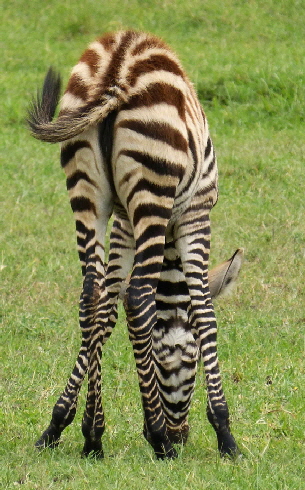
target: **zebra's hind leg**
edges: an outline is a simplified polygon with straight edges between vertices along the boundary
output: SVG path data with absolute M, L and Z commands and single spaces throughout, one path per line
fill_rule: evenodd
M 36 442 L 34 446 L 38 449 L 43 449 L 47 447 L 53 449 L 57 447 L 59 443 L 61 435 L 65 428 L 73 422 L 76 413 L 78 398 L 81 387 L 88 369 L 89 357 L 90 335 L 90 331 L 82 328 L 82 341 L 79 353 L 70 377 L 63 392 L 55 404 L 52 413 L 52 417 L 49 425 Z M 76 220 L 76 226 L 79 254 L 82 265 L 82 272 L 84 276 L 86 275 L 85 256 L 84 248 L 80 246 L 81 239 L 83 244 L 88 240 L 91 234 L 81 220 Z
M 88 248 L 87 265 L 80 302 L 80 309 L 79 316 L 83 339 L 78 357 L 72 373 L 63 393 L 58 400 L 53 409 L 51 422 L 35 445 L 39 448 L 49 447 L 54 448 L 58 445 L 61 434 L 66 427 L 73 421 L 76 411 L 78 395 L 86 373 L 88 370 L 88 391 L 86 407 L 82 425 L 83 434 L 85 438 L 84 455 L 93 453 L 98 457 L 103 457 L 101 442 L 101 437 L 104 431 L 104 416 L 101 403 L 101 372 L 100 368 L 101 362 L 101 350 L 102 346 L 110 335 L 114 324 L 109 323 L 110 309 L 107 292 L 105 285 L 105 275 L 103 271 L 103 264 L 101 258 L 101 248 L 99 242 L 92 246 L 92 241 L 95 235 L 92 230 L 86 234 L 92 238 L 86 241 L 91 244 Z
M 105 279 L 102 274 L 100 279 L 94 268 L 90 274 L 86 275 L 83 288 L 80 305 L 80 324 L 83 332 L 87 330 L 90 332 L 90 342 L 88 350 L 89 365 L 88 366 L 88 386 L 86 406 L 82 422 L 82 430 L 85 441 L 82 453 L 83 457 L 91 454 L 99 458 L 103 458 L 103 452 L 101 440 L 105 428 L 101 397 L 101 356 L 106 330 L 104 322 L 99 320 L 98 315 L 104 316 L 107 303 L 107 292 L 105 286 Z
M 112 309 L 112 304 L 106 288 L 105 271 L 105 252 L 104 247 L 107 224 L 113 209 L 112 191 L 105 168 L 103 156 L 98 145 L 98 135 L 97 128 L 92 127 L 82 134 L 82 140 L 70 140 L 62 145 L 61 162 L 66 174 L 71 207 L 74 213 L 76 224 L 78 250 L 84 278 L 80 302 L 79 317 L 83 340 L 81 349 L 76 364 L 66 388 L 54 407 L 51 423 L 37 443 L 38 447 L 55 447 L 64 428 L 73 420 L 76 410 L 77 397 L 86 372 L 88 370 L 88 393 L 82 428 L 85 439 L 83 454 L 87 455 L 92 453 L 98 457 L 103 455 L 101 439 L 104 429 L 104 416 L 101 401 L 101 352 L 102 346 L 110 335 L 113 325 L 109 319 Z
M 208 419 L 216 431 L 219 453 L 223 456 L 235 457 L 239 451 L 234 438 L 230 430 L 228 406 L 224 396 L 218 362 L 217 349 L 217 326 L 213 306 L 211 300 L 208 281 L 208 265 L 210 242 L 209 203 L 200 203 L 200 191 L 188 210 L 181 218 L 176 231 L 176 246 L 181 258 L 184 273 L 190 296 L 190 302 L 189 319 L 194 337 L 199 347 L 202 361 L 204 365 L 207 387 L 208 402 L 207 411 Z M 188 223 L 192 223 L 192 228 L 190 232 Z
M 109 260 L 104 284 L 103 275 L 99 280 L 103 280 L 98 289 L 99 299 L 97 308 L 92 308 L 95 312 L 94 323 L 90 337 L 91 342 L 90 351 L 90 363 L 88 373 L 88 390 L 86 408 L 83 419 L 82 426 L 82 431 L 85 438 L 85 442 L 82 454 L 85 456 L 91 455 L 100 459 L 103 455 L 101 440 L 105 427 L 104 422 L 104 416 L 101 401 L 101 357 L 102 347 L 110 335 L 117 321 L 117 302 L 122 283 L 131 267 L 134 253 L 134 244 L 129 221 L 116 217 L 113 224 L 110 237 L 110 241 Z M 90 310 L 84 309 L 84 317 L 87 315 L 90 324 Z
M 88 356 L 90 341 L 90 332 L 83 330 L 82 333 L 82 341 L 79 353 L 70 377 L 63 392 L 54 406 L 52 413 L 52 417 L 49 425 L 36 442 L 34 446 L 38 449 L 43 449 L 47 447 L 53 449 L 57 447 L 60 440 L 61 434 L 67 426 L 71 424 L 75 416 L 77 407 L 78 395 L 88 368 Z M 78 234 L 81 233 L 86 237 L 88 231 L 81 221 L 76 221 L 76 227 Z M 81 267 L 84 275 L 86 271 L 85 266 Z M 79 251 L 80 258 L 82 259 L 83 252 Z
M 88 342 L 87 338 L 83 337 L 81 346 L 76 363 L 64 391 L 56 403 L 53 409 L 51 421 L 48 427 L 36 442 L 34 447 L 41 449 L 48 447 L 51 448 L 55 448 L 58 446 L 61 434 L 66 427 L 72 423 L 76 413 L 77 403 L 79 392 L 87 370 L 88 364 Z

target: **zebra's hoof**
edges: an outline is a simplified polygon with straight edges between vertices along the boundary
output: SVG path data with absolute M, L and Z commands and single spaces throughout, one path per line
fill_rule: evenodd
M 46 448 L 54 449 L 59 446 L 60 437 L 61 433 L 55 430 L 54 429 L 54 428 L 50 426 L 46 431 L 44 431 L 40 438 L 36 441 L 35 446 L 38 450 L 42 450 Z
M 157 450 L 155 449 L 156 458 L 160 460 L 170 459 L 174 459 L 177 458 L 178 455 L 174 447 L 169 447 L 166 451 L 164 447 L 160 450 Z
M 241 453 L 237 445 L 233 436 L 228 432 L 221 436 L 218 441 L 218 445 L 220 456 L 224 458 L 229 458 L 232 460 L 236 460 L 240 458 L 241 457 Z
M 104 454 L 101 441 L 85 441 L 85 443 L 81 454 L 82 458 L 89 458 L 98 460 L 102 460 L 104 458 Z

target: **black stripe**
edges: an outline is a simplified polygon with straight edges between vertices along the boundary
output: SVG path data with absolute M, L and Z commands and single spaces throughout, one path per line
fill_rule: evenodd
M 175 305 L 170 303 L 171 304 L 163 302 L 165 301 L 159 300 L 157 297 L 156 302 L 157 310 L 160 311 L 164 311 L 173 310 L 176 312 L 178 308 L 186 312 L 189 306 L 189 301 L 180 301 L 175 303 Z M 158 295 L 158 290 L 157 293 Z
M 178 295 L 189 296 L 189 292 L 185 281 L 173 282 L 160 279 L 158 284 L 158 288 L 157 292 L 163 296 L 167 296 L 169 297 Z
M 135 227 L 143 217 L 149 217 L 151 218 L 153 223 L 154 217 L 158 217 L 162 218 L 166 220 L 169 220 L 171 215 L 172 209 L 168 209 L 160 205 L 155 204 L 151 203 L 145 203 L 138 205 L 134 213 L 133 219 L 133 223 Z
M 189 253 L 198 255 L 202 257 L 206 256 L 206 254 L 202 248 L 196 248 L 194 249 L 192 248 Z M 196 243 L 201 244 L 202 240 L 200 239 L 201 240 L 196 240 L 189 245 L 193 245 L 191 244 L 198 242 Z
M 86 249 L 87 238 L 82 238 L 78 236 L 77 237 L 77 243 L 78 247 L 84 250 Z
M 94 215 L 97 216 L 97 213 L 95 205 L 88 198 L 82 197 L 75 197 L 70 200 L 72 211 L 74 212 L 78 212 L 89 211 L 93 212 Z
M 88 87 L 87 85 L 81 76 L 75 73 L 73 74 L 72 74 L 68 82 L 68 84 L 66 89 L 66 93 L 70 93 L 77 97 L 82 99 L 84 101 L 88 100 Z
M 206 159 L 210 154 L 212 148 L 212 144 L 210 136 L 207 141 L 207 144 L 205 149 L 204 158 Z
M 140 236 L 137 240 L 137 245 L 138 249 L 143 243 L 146 243 L 149 238 L 154 237 L 164 236 L 165 232 L 165 228 L 163 225 L 157 224 L 155 225 L 149 225 Z
M 140 179 L 129 193 L 126 203 L 128 208 L 130 202 L 136 193 L 141 191 L 145 191 L 159 197 L 170 197 L 174 198 L 176 190 L 176 186 L 161 186 L 148 181 L 147 179 Z
M 160 267 L 159 262 L 155 263 L 153 262 L 149 264 L 147 264 L 144 266 L 141 264 L 134 267 L 131 280 L 136 287 L 138 288 L 142 288 L 146 286 L 149 284 L 151 285 L 154 280 L 150 276 L 157 274 L 160 272 Z
M 196 168 L 198 163 L 198 159 L 195 142 L 194 139 L 192 132 L 189 129 L 188 131 L 189 147 L 192 154 L 193 160 Z
M 67 190 L 69 190 L 77 185 L 77 184 L 80 180 L 84 180 L 89 183 L 93 186 L 96 187 L 95 183 L 90 179 L 88 175 L 84 172 L 77 170 L 77 171 L 67 178 L 66 182 Z
M 104 166 L 109 184 L 110 184 L 112 191 L 115 196 L 116 193 L 115 188 L 113 180 L 112 161 L 113 139 L 113 135 L 114 123 L 117 116 L 117 111 L 112 111 L 98 126 L 98 137 L 99 143 L 105 164 Z
M 131 67 L 129 71 L 128 78 L 131 88 L 136 84 L 138 77 L 150 72 L 155 71 L 166 71 L 174 74 L 183 78 L 184 76 L 183 72 L 176 62 L 171 59 L 165 55 L 157 54 L 153 54 L 153 55 L 138 61 Z
M 121 254 L 115 253 L 116 252 L 111 252 L 111 251 L 110 249 L 109 256 L 108 263 L 109 261 L 109 263 L 114 260 L 120 259 L 122 258 Z
M 83 148 L 87 148 L 91 149 L 91 145 L 86 141 L 85 141 L 80 140 L 75 142 L 66 144 L 62 149 L 61 152 L 61 166 L 64 168 L 75 155 L 77 151 Z
M 163 159 L 157 158 L 149 154 L 134 150 L 121 150 L 118 156 L 123 155 L 131 158 L 145 167 L 159 175 L 163 176 L 167 175 L 168 176 L 177 177 L 180 179 L 182 178 L 184 171 L 183 167 Z
M 108 265 L 107 270 L 107 274 L 117 271 L 121 269 L 121 266 L 119 265 Z
M 161 141 L 173 147 L 174 149 L 185 152 L 187 151 L 187 141 L 180 132 L 168 124 L 162 122 L 150 121 L 127 120 L 121 121 L 118 125 L 118 127 L 126 128 L 136 132 L 145 136 L 152 139 L 156 140 Z
M 164 245 L 161 243 L 156 243 L 146 247 L 145 249 L 135 255 L 135 259 L 134 260 L 137 265 L 139 262 L 143 262 L 153 257 L 158 257 L 163 256 L 164 249 Z
M 185 389 L 183 389 L 183 396 L 187 396 L 191 394 L 194 388 L 195 379 L 195 375 L 192 375 L 191 377 L 186 380 L 181 384 L 181 383 L 176 386 L 168 385 L 162 383 L 162 379 L 158 378 L 158 383 L 160 386 L 162 390 L 162 392 L 169 394 L 174 393 L 181 389 L 181 387 L 185 387 Z M 196 361 L 195 361 L 191 364 L 190 365 L 189 370 L 192 371 L 194 370 L 196 365 Z M 165 398 L 164 399 L 165 401 L 167 406 L 170 405 L 172 406 L 172 403 Z M 189 398 L 188 397 L 185 401 L 181 402 L 186 405 L 190 402 Z M 177 412 L 177 410 L 173 410 L 173 413 Z M 173 405 L 176 406 L 176 403 Z
M 176 302 L 175 305 L 167 303 L 157 298 L 156 301 L 156 306 L 158 311 L 166 311 L 175 309 L 174 310 L 176 313 L 177 309 L 180 309 L 184 311 L 188 311 L 187 310 L 189 306 L 189 301 L 184 301 Z M 158 295 L 158 290 L 157 293 Z
M 190 259 L 192 260 L 188 260 L 187 263 L 196 267 L 202 270 L 204 270 L 203 261 L 198 260 L 194 259 Z
M 131 97 L 128 102 L 122 105 L 121 110 L 128 110 L 143 107 L 150 107 L 157 104 L 164 103 L 175 106 L 181 119 L 185 122 L 185 98 L 183 93 L 177 88 L 169 84 L 158 82 L 155 83 L 152 83 L 146 87 L 146 90 L 136 94 Z
M 84 234 L 85 235 L 87 234 L 89 230 L 88 229 L 84 224 L 82 221 L 78 220 L 76 220 L 76 230 L 80 233 Z
M 96 246 L 97 245 L 93 244 L 89 247 L 86 247 L 86 261 L 87 263 L 89 259 L 91 261 L 94 260 L 95 262 L 95 256 Z M 95 267 L 94 265 L 93 271 L 95 274 Z

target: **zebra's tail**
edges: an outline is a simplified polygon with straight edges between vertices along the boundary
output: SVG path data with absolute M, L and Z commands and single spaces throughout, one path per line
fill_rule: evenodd
M 122 101 L 122 99 L 115 89 L 102 95 L 98 102 L 88 103 L 80 108 L 63 112 L 53 121 L 56 109 L 59 101 L 61 89 L 61 76 L 51 68 L 47 71 L 42 90 L 37 93 L 37 97 L 33 100 L 28 112 L 27 123 L 33 136 L 37 139 L 52 143 L 62 142 L 76 136 L 84 131 L 90 126 L 104 120 L 109 113 L 118 108 Z

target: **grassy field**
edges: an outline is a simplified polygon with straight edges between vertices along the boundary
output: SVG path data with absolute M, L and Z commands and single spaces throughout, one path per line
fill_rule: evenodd
M 294 490 L 304 489 L 305 439 L 305 361 L 305 312 L 304 279 L 305 243 L 304 198 L 305 185 L 304 168 L 305 47 L 304 42 L 305 4 L 300 0 L 222 0 L 200 1 L 114 0 L 110 2 L 55 0 L 47 2 L 11 0 L 1 6 L 2 27 L 0 33 L 2 49 L 0 78 L 1 104 L 0 122 L 1 194 L 1 235 L 0 272 L 1 276 L 0 413 L 0 485 L 2 490 L 20 488 L 32 490 L 137 489 Z M 231 298 L 219 300 L 215 306 L 219 327 L 219 353 L 225 391 L 230 407 L 233 431 L 245 457 L 237 464 L 219 460 L 215 436 L 205 417 L 205 392 L 198 380 L 190 417 L 192 430 L 189 441 L 175 461 L 157 463 L 150 448 L 141 435 L 142 415 L 133 358 L 122 311 L 118 327 L 106 346 L 103 361 L 103 394 L 107 428 L 104 437 L 105 459 L 101 462 L 80 459 L 82 440 L 80 425 L 84 399 L 82 393 L 76 421 L 66 431 L 58 451 L 35 452 L 33 444 L 48 422 L 53 405 L 64 386 L 79 348 L 78 306 L 81 278 L 75 245 L 74 224 L 65 189 L 64 177 L 59 167 L 58 148 L 37 142 L 30 138 L 24 124 L 26 107 L 50 63 L 61 71 L 66 82 L 70 70 L 87 44 L 103 32 L 123 27 L 144 29 L 161 36 L 176 50 L 198 91 L 208 118 L 219 161 L 220 199 L 213 213 L 212 265 L 229 257 L 237 247 L 245 247 L 246 259 L 237 289 Z

